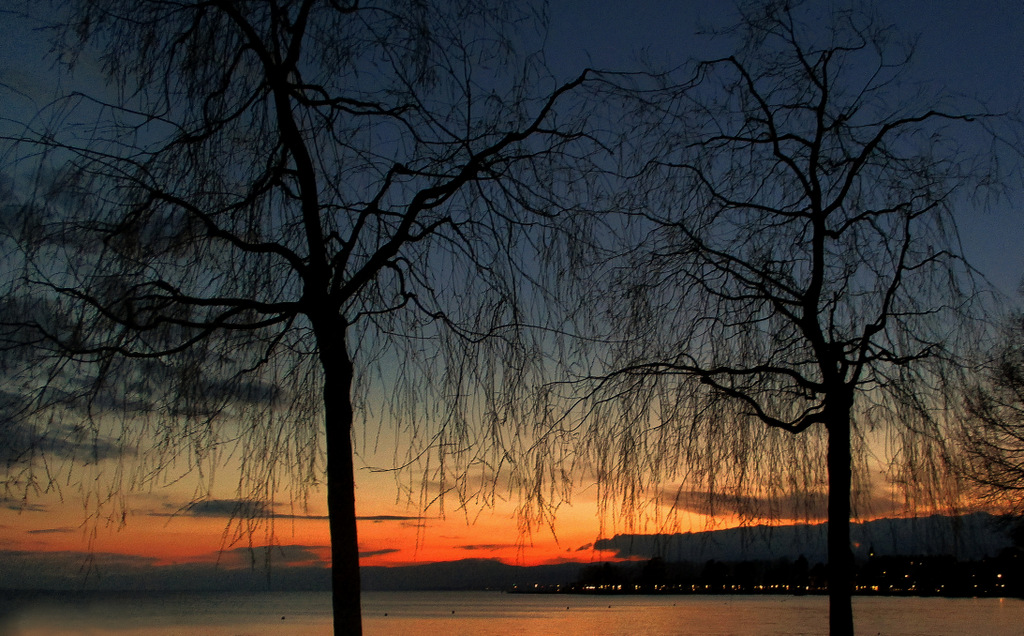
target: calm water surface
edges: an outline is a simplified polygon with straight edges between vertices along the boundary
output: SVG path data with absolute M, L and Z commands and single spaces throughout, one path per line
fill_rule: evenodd
M 507 635 L 636 635 L 815 635 L 827 633 L 827 600 L 823 597 L 675 596 L 653 597 L 636 596 L 510 595 L 492 592 L 371 592 L 364 594 L 364 624 L 367 635 L 440 634 L 446 636 Z M 141 594 L 79 593 L 56 596 L 36 593 L 13 593 L 0 598 L 0 636 L 261 636 L 293 634 L 330 636 L 330 601 L 327 593 L 208 594 Z M 856 598 L 853 606 L 858 634 L 895 636 L 946 635 L 1024 636 L 1024 599 Z

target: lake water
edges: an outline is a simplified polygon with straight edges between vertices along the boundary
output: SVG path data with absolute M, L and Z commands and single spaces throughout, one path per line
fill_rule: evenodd
M 814 635 L 827 633 L 827 598 L 821 597 L 747 596 L 635 596 L 511 595 L 494 592 L 369 592 L 364 595 L 364 628 L 368 635 L 549 635 L 640 634 L 663 635 Z M 0 599 L 0 636 L 192 636 L 264 636 L 293 634 L 330 636 L 330 601 L 328 593 L 203 594 L 185 593 L 77 593 L 54 595 L 35 593 L 4 594 Z M 860 597 L 853 601 L 857 633 L 868 635 L 947 635 L 1024 636 L 1024 599 L 973 599 Z

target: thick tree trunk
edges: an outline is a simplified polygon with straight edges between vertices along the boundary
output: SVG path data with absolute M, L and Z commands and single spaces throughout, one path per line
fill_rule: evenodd
M 346 348 L 343 326 L 326 333 L 317 332 L 324 375 L 325 436 L 327 455 L 327 495 L 332 563 L 332 600 L 334 632 L 336 636 L 362 635 L 361 621 L 359 555 L 356 521 L 354 471 L 352 439 L 353 412 L 351 398 L 353 367 Z
M 850 546 L 851 488 L 852 482 L 849 408 L 830 419 L 828 426 L 828 447 L 827 456 L 828 482 L 828 532 L 827 537 L 829 608 L 829 627 L 831 636 L 852 636 L 854 632 L 852 607 L 853 571 L 853 556 Z

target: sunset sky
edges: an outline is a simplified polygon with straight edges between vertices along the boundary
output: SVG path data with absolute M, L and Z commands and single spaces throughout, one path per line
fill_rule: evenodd
M 112 470 L 113 460 L 101 460 L 98 465 L 68 473 L 56 470 L 53 485 L 42 484 L 24 500 L 8 497 L 0 502 L 0 573 L 63 572 L 72 580 L 87 571 L 112 572 L 126 564 L 141 568 L 197 563 L 249 567 L 249 554 L 235 549 L 271 544 L 290 547 L 277 552 L 282 564 L 315 566 L 327 558 L 328 533 L 323 489 L 313 489 L 306 506 L 283 495 L 273 503 L 274 522 L 248 532 L 230 519 L 239 513 L 234 464 L 229 462 L 216 473 L 209 496 L 201 504 L 189 505 L 206 484 L 193 474 L 177 482 L 124 495 L 128 516 L 102 517 L 119 506 L 104 505 L 99 519 L 88 518 L 96 508 L 95 492 L 74 485 L 81 477 Z M 438 502 L 407 476 L 372 470 L 389 467 L 390 450 L 385 442 L 378 454 L 368 452 L 357 457 L 357 512 L 360 518 L 360 547 L 364 565 L 399 565 L 471 558 L 497 558 L 505 562 L 528 565 L 608 558 L 590 548 L 597 539 L 619 532 L 673 532 L 730 526 L 735 520 L 684 512 L 664 526 L 655 521 L 630 527 L 630 518 L 599 512 L 596 487 L 581 479 L 570 501 L 559 508 L 554 528 L 541 526 L 524 533 L 516 513 L 517 495 L 497 487 L 493 508 L 475 500 L 462 507 L 454 496 Z M 882 3 L 883 14 L 907 33 L 922 33 L 912 76 L 985 101 L 993 111 L 1024 111 L 1024 5 L 1018 0 L 980 0 L 970 3 L 947 0 L 914 0 Z M 657 62 L 719 54 L 707 39 L 693 35 L 700 19 L 712 25 L 729 23 L 729 11 L 703 12 L 709 3 L 694 0 L 634 2 L 574 0 L 552 4 L 547 60 L 556 72 L 568 78 L 584 66 L 627 70 L 641 50 Z M 1024 188 L 1017 181 L 1012 199 L 983 214 L 970 211 L 959 220 L 966 254 L 1006 295 L 1013 297 L 1024 273 Z M 0 81 L 41 102 L 48 89 L 45 37 L 0 14 Z M 19 587 L 19 580 L 3 579 L 0 587 Z M 18 120 L 22 112 L 2 116 Z

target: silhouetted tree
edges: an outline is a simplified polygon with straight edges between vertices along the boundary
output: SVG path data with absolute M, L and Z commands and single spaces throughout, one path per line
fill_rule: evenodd
M 968 394 L 968 411 L 976 425 L 969 428 L 968 447 L 972 457 L 971 476 L 985 488 L 985 494 L 1017 514 L 1024 513 L 1024 315 L 1017 314 L 1009 317 L 1003 327 L 999 344 L 990 359 L 984 366 L 985 373 Z
M 948 413 L 976 297 L 971 272 L 959 253 L 954 208 L 981 181 L 972 151 L 957 135 L 977 122 L 901 80 L 910 52 L 895 45 L 890 28 L 857 11 L 834 11 L 825 20 L 809 3 L 763 2 L 742 5 L 742 22 L 730 33 L 742 42 L 734 56 L 698 63 L 690 80 L 670 86 L 664 81 L 623 95 L 634 108 L 630 121 L 649 135 L 634 143 L 636 166 L 618 204 L 632 219 L 633 248 L 608 265 L 612 282 L 583 289 L 604 311 L 587 313 L 578 333 L 610 334 L 593 352 L 592 374 L 579 380 L 581 449 L 609 497 L 619 497 L 631 507 L 660 483 L 678 479 L 678 490 L 659 491 L 660 504 L 727 512 L 748 517 L 822 518 L 815 502 L 827 500 L 831 634 L 852 634 L 851 491 L 865 493 L 870 453 L 888 451 L 880 466 L 905 491 L 907 508 L 931 507 L 956 490 L 957 455 L 948 444 L 957 423 Z
M 54 52 L 66 68 L 106 82 L 92 94 L 68 92 L 43 109 L 15 139 L 8 139 L 5 219 L 4 396 L 12 427 L 5 433 L 6 487 L 29 493 L 58 470 L 55 458 L 86 464 L 121 458 L 108 472 L 111 495 L 198 468 L 205 471 L 230 452 L 241 461 L 239 516 L 272 516 L 274 493 L 290 488 L 298 499 L 325 476 L 332 549 L 335 633 L 360 633 L 358 552 L 353 475 L 353 438 L 360 422 L 392 429 L 410 444 L 396 451 L 396 465 L 411 461 L 433 447 L 439 464 L 428 468 L 443 490 L 463 487 L 471 465 L 493 474 L 503 462 L 501 428 L 538 360 L 524 326 L 530 319 L 531 261 L 545 246 L 548 231 L 587 158 L 581 105 L 565 99 L 587 76 L 559 85 L 525 49 L 542 42 L 534 5 L 517 3 L 320 0 L 74 0 L 25 9 L 54 12 Z M 383 434 L 370 429 L 366 444 Z

